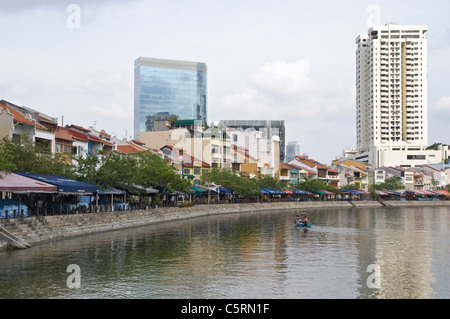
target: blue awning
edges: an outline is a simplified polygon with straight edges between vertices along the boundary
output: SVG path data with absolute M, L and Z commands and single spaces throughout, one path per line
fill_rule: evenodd
M 221 187 L 217 189 L 220 192 L 218 193 L 231 194 L 235 193 L 231 190 L 232 189 L 222 187 Z
M 284 194 L 284 193 L 278 190 L 271 188 L 261 188 L 262 193 L 265 194 Z
M 308 194 L 307 192 L 302 190 L 296 189 L 292 189 L 293 194 Z
M 273 188 L 269 188 L 270 191 L 274 194 L 283 194 L 283 192 L 275 189 Z
M 341 191 L 355 195 L 361 195 L 361 193 L 356 191 L 356 190 L 342 188 Z
M 36 174 L 30 173 L 14 172 L 17 174 L 24 176 L 47 183 L 52 185 L 56 185 L 59 193 L 74 194 L 72 193 L 81 194 L 91 194 L 101 190 L 99 187 L 93 184 L 78 181 L 64 177 L 59 176 Z

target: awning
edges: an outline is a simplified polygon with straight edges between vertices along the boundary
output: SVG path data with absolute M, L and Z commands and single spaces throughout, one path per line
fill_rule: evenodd
M 205 192 L 207 191 L 199 187 L 194 185 L 194 187 L 193 185 L 190 189 L 194 191 L 195 195 L 200 196 Z
M 6 192 L 25 193 L 57 193 L 57 186 L 53 185 L 20 175 L 13 173 L 2 172 L 0 174 L 0 191 Z
M 273 194 L 283 194 L 283 192 L 273 188 L 269 188 L 269 189 L 272 193 Z
M 265 194 L 282 194 L 284 193 L 280 191 L 272 188 L 261 188 L 262 193 Z
M 293 191 L 289 190 L 284 190 L 283 193 L 288 194 L 293 194 Z
M 213 195 L 217 194 L 217 190 L 218 186 L 214 184 L 214 185 L 209 186 L 209 187 L 201 185 L 198 186 L 198 187 L 206 192 L 210 193 L 208 194 L 213 194 Z
M 297 189 L 298 191 L 305 192 L 307 195 L 312 196 L 316 196 L 314 193 L 307 191 L 299 189 Z
M 437 194 L 430 191 L 422 190 L 406 190 L 406 193 L 410 194 L 426 196 L 437 196 Z
M 154 194 L 158 193 L 161 191 L 152 187 L 147 187 L 139 185 L 134 184 L 132 185 L 128 185 L 121 183 L 119 183 L 115 186 L 120 189 L 125 191 L 131 194 L 137 195 Z
M 232 189 L 222 187 L 221 187 L 217 189 L 220 192 L 218 193 L 231 194 L 235 193 L 231 190 Z
M 112 187 L 109 187 L 105 189 L 101 189 L 98 191 L 96 192 L 100 195 L 121 195 L 126 194 L 126 192 L 122 190 L 117 189 Z
M 434 190 L 434 192 L 436 192 L 440 194 L 444 195 L 448 197 L 450 197 L 450 192 L 449 192 L 446 190 Z
M 402 192 L 387 191 L 386 193 L 388 193 L 390 195 L 398 196 L 402 196 Z
M 58 193 L 73 194 L 91 194 L 96 192 L 100 190 L 100 188 L 94 184 L 86 183 L 63 177 L 59 176 L 47 175 L 28 173 L 17 172 L 15 173 L 35 180 L 53 185 L 57 187 Z
M 389 193 L 383 191 L 377 190 L 376 189 L 375 193 L 381 196 L 389 196 Z
M 324 190 L 320 190 L 318 191 L 314 191 L 312 192 L 320 195 L 335 195 L 337 194 Z
M 308 193 L 308 192 L 301 190 L 298 189 L 294 189 L 292 190 L 293 194 L 300 194 L 307 195 Z
M 357 190 L 343 188 L 340 190 L 345 193 L 349 193 L 355 195 L 359 195 L 362 194 L 356 191 Z

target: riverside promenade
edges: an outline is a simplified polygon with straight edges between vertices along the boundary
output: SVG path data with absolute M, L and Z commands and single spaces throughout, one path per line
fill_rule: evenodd
M 156 208 L 145 210 L 107 212 L 46 216 L 5 219 L 0 220 L 0 249 L 5 249 L 10 247 L 25 248 L 23 243 L 31 245 L 78 236 L 86 235 L 101 232 L 184 219 L 210 215 L 282 210 L 295 210 L 300 211 L 309 209 L 366 207 L 381 208 L 391 206 L 415 207 L 426 206 L 450 206 L 450 201 L 388 201 L 381 203 L 377 201 L 319 201 L 315 202 L 288 202 L 266 203 L 232 204 L 198 205 L 191 207 L 184 207 Z M 16 238 L 21 244 L 16 246 L 11 244 L 11 238 Z

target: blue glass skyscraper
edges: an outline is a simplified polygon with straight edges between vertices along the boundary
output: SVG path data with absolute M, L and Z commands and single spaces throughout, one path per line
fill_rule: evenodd
M 171 115 L 178 116 L 179 120 L 192 119 L 201 119 L 205 125 L 207 122 L 207 104 L 206 100 L 207 92 L 207 68 L 205 63 L 149 58 L 141 57 L 135 60 L 134 116 L 134 135 L 137 139 L 137 133 L 141 131 L 152 131 L 154 121 L 167 119 Z

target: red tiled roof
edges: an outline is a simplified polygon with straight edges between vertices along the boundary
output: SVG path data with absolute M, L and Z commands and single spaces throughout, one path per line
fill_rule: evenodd
M 139 151 L 145 151 L 147 150 L 139 145 L 135 145 L 137 144 L 131 142 L 127 142 L 128 144 Z
M 133 140 L 131 141 L 139 145 L 144 145 L 146 144 L 138 140 Z
M 0 103 L 0 107 L 7 109 L 13 116 L 15 121 L 18 122 L 26 124 L 32 125 L 42 130 L 46 130 L 46 128 L 30 120 L 29 120 L 21 113 L 8 106 L 1 104 Z
M 287 169 L 292 169 L 293 167 L 288 164 L 284 163 L 280 163 L 280 168 Z
M 432 169 L 436 171 L 439 171 L 440 173 L 441 170 L 431 166 L 425 165 L 425 167 Z
M 80 126 L 76 125 L 70 125 L 69 128 L 72 127 L 79 130 L 87 132 L 90 132 L 90 130 Z
M 118 144 L 117 149 L 124 153 L 129 154 L 134 153 L 138 153 L 139 151 L 131 146 L 132 145 L 119 145 Z
M 112 137 L 103 130 L 99 133 L 100 135 L 101 136 L 109 138 Z
M 71 134 L 72 134 L 74 138 L 80 140 L 85 141 L 89 141 L 89 139 L 87 135 L 80 132 L 76 130 L 70 129 L 69 130 Z
M 90 141 L 99 142 L 97 143 L 102 143 L 109 146 L 113 146 L 115 145 L 109 142 L 98 138 L 91 135 L 88 135 L 88 140 Z

